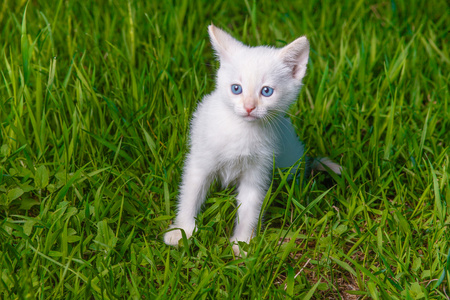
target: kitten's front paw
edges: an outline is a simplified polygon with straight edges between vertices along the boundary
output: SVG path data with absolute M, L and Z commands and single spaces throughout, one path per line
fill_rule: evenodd
M 182 233 L 180 229 L 173 229 L 165 234 L 164 237 L 164 242 L 168 245 L 174 246 L 178 246 L 178 242 L 182 239 Z M 192 235 L 192 231 L 185 230 L 186 237 L 189 239 Z M 173 226 L 172 226 L 168 229 L 173 228 L 177 228 Z
M 237 259 L 238 258 L 242 258 L 247 256 L 247 252 L 243 250 L 239 247 L 238 242 L 241 241 L 245 241 L 246 243 L 250 242 L 247 240 L 243 240 L 235 236 L 234 236 L 230 238 L 230 242 L 233 244 L 232 247 L 234 253 Z
M 245 251 L 240 249 L 239 246 L 240 245 L 234 244 L 232 247 L 234 253 L 237 259 L 238 258 L 242 258 L 247 256 L 247 252 Z

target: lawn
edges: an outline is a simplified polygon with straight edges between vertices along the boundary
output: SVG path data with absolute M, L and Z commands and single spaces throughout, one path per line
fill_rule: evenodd
M 3 0 L 0 11 L 0 299 L 280 299 L 449 299 L 450 291 L 450 42 L 450 6 L 446 0 L 338 1 L 213 1 L 117 0 L 85 1 Z M 213 188 L 198 220 L 198 232 L 178 248 L 166 246 L 161 239 L 174 216 L 182 166 L 187 149 L 190 118 L 200 99 L 214 89 L 217 64 L 208 39 L 207 26 L 212 22 L 248 45 L 272 45 L 280 47 L 305 34 L 311 43 L 310 60 L 304 86 L 289 114 L 300 138 L 305 141 L 311 156 L 328 156 L 346 167 L 342 176 L 315 173 L 303 186 L 286 179 L 286 172 L 275 170 L 271 187 L 266 196 L 257 235 L 249 245 L 241 245 L 248 253 L 247 257 L 235 258 L 228 239 L 232 232 L 236 208 L 233 189 Z

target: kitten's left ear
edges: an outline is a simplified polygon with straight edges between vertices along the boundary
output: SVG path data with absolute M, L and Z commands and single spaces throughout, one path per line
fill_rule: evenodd
M 220 60 L 225 59 L 230 59 L 234 52 L 239 48 L 243 46 L 243 44 L 224 31 L 218 28 L 211 24 L 208 28 L 209 35 L 210 37 L 211 43 Z
M 305 76 L 309 55 L 309 43 L 306 37 L 302 36 L 281 49 L 279 55 L 288 66 L 292 68 L 292 75 L 295 79 L 300 80 Z

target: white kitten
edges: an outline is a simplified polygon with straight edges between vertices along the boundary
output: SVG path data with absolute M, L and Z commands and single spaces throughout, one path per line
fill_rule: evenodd
M 217 83 L 216 90 L 202 100 L 193 116 L 191 127 L 190 150 L 185 162 L 180 193 L 177 217 L 170 228 L 182 228 L 189 239 L 195 228 L 195 219 L 204 201 L 211 183 L 216 179 L 220 180 L 224 187 L 234 183 L 238 185 L 237 203 L 238 207 L 237 218 L 234 233 L 230 240 L 234 242 L 240 241 L 249 242 L 254 234 L 262 204 L 270 183 L 274 156 L 276 167 L 292 167 L 304 154 L 304 145 L 299 140 L 290 121 L 284 116 L 290 105 L 297 99 L 306 70 L 309 54 L 309 43 L 305 36 L 280 49 L 265 46 L 248 47 L 217 27 L 210 25 L 208 29 L 212 45 L 220 61 L 220 67 L 217 74 Z M 319 170 L 325 170 L 322 164 L 340 175 L 341 167 L 328 159 L 315 160 L 310 167 Z M 180 229 L 175 229 L 165 233 L 164 240 L 167 245 L 177 245 L 182 236 Z M 237 254 L 239 249 L 236 244 L 233 248 Z

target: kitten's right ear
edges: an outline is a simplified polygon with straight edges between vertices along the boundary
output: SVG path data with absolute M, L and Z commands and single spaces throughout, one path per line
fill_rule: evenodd
M 208 30 L 212 46 L 220 60 L 224 60 L 231 59 L 232 54 L 239 48 L 243 46 L 243 44 L 224 31 L 218 28 L 211 24 L 208 28 Z

